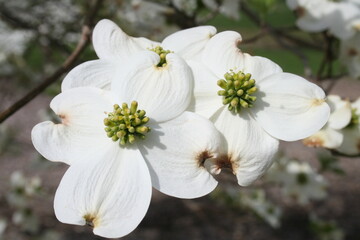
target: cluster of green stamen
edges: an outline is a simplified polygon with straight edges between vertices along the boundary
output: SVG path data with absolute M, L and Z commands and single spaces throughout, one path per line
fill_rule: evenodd
M 360 124 L 360 116 L 358 113 L 357 115 L 357 110 L 358 109 L 352 108 L 351 113 L 352 113 L 350 122 L 347 127 L 347 128 L 351 128 Z
M 165 50 L 160 46 L 158 46 L 152 49 L 149 49 L 152 51 L 158 54 L 160 58 L 160 62 L 158 63 L 157 67 L 165 67 L 167 64 L 166 60 L 166 56 L 168 53 L 172 53 L 173 52 L 169 50 Z
M 299 185 L 303 185 L 307 184 L 309 180 L 307 174 L 303 173 L 298 173 L 296 177 L 297 178 L 297 182 Z
M 218 91 L 218 95 L 223 97 L 223 104 L 228 105 L 228 109 L 237 113 L 239 113 L 242 108 L 249 108 L 253 107 L 253 103 L 256 101 L 256 97 L 250 95 L 257 91 L 255 84 L 255 80 L 251 78 L 251 74 L 248 73 L 246 74 L 241 71 L 236 73 L 232 70 L 223 76 L 226 79 L 221 79 L 216 83 L 223 89 Z
M 126 103 L 123 103 L 121 107 L 117 104 L 114 105 L 114 111 L 108 114 L 108 117 L 104 119 L 105 129 L 108 137 L 115 141 L 119 141 L 120 145 L 124 145 L 127 143 L 131 144 L 135 142 L 136 138 L 145 139 L 145 134 L 149 132 L 150 128 L 144 125 L 149 121 L 149 118 L 145 116 L 146 112 L 143 110 L 137 110 L 138 104 L 135 100 L 131 104 L 130 109 Z

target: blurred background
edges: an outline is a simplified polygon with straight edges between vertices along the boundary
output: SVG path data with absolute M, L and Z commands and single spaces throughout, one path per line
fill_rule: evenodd
M 91 228 L 62 224 L 55 218 L 53 207 L 54 193 L 68 165 L 50 162 L 40 156 L 32 145 L 30 135 L 32 127 L 39 122 L 55 118 L 49 107 L 50 100 L 60 92 L 61 80 L 68 70 L 80 63 L 97 58 L 91 44 L 90 34 L 84 35 L 83 26 L 93 27 L 99 19 L 108 18 L 115 22 L 129 35 L 146 37 L 158 41 L 178 30 L 199 25 L 214 25 L 219 31 L 232 30 L 240 32 L 244 41 L 239 47 L 244 52 L 269 58 L 281 66 L 284 71 L 301 75 L 324 88 L 328 94 L 336 94 L 349 101 L 355 101 L 360 95 L 360 82 L 339 59 L 342 41 L 324 31 L 315 33 L 304 32 L 296 26 L 297 16 L 288 6 L 284 0 L 170 0 L 166 1 L 124 0 L 103 1 L 71 0 L 0 0 L 0 118 L 2 122 L 0 126 L 0 240 L 66 240 L 103 239 L 94 235 Z M 224 171 L 218 176 L 220 184 L 216 190 L 208 196 L 192 200 L 182 200 L 169 197 L 154 190 L 151 204 L 146 216 L 137 229 L 123 239 L 141 239 L 158 240 L 162 239 L 255 240 L 329 240 L 360 240 L 360 154 L 346 154 L 323 148 L 310 148 L 299 142 L 282 143 L 275 163 L 267 174 L 250 187 L 244 188 L 239 186 L 231 172 Z

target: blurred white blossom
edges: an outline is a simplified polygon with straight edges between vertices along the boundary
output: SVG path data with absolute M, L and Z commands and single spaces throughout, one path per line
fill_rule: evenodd
M 6 229 L 7 225 L 7 221 L 5 219 L 1 218 L 0 219 L 0 239 L 2 239 L 2 235 L 3 235 Z
M 165 16 L 172 13 L 173 10 L 165 5 L 160 4 L 149 1 L 143 0 L 127 0 L 121 2 L 121 6 L 109 4 L 109 7 L 116 9 L 116 14 L 123 22 L 131 24 L 133 30 L 138 34 L 156 39 L 160 39 L 164 36 L 170 31 L 174 31 L 178 29 L 176 26 L 169 26 L 166 22 Z
M 360 33 L 357 33 L 356 35 L 351 38 L 350 39 L 341 41 L 340 50 L 340 58 L 339 58 L 343 65 L 347 68 L 350 75 L 355 78 L 360 78 Z
M 319 240 L 341 240 L 345 239 L 345 235 L 343 230 L 337 226 L 336 222 L 332 220 L 328 221 L 319 219 L 319 218 L 314 215 L 311 215 L 310 220 L 311 228 Z
M 39 220 L 37 216 L 33 214 L 32 210 L 29 208 L 23 208 L 25 209 L 20 209 L 14 212 L 12 216 L 12 222 L 16 225 L 20 227 L 22 231 L 31 232 L 31 233 L 35 233 L 38 231 L 39 227 Z
M 342 144 L 343 140 L 343 135 L 340 130 L 346 127 L 349 123 L 351 119 L 351 106 L 349 101 L 341 99 L 341 97 L 336 95 L 329 95 L 326 100 L 330 107 L 331 113 L 328 121 L 326 125 L 322 129 L 311 136 L 303 140 L 303 143 L 308 146 L 317 147 L 323 147 L 331 149 L 337 148 Z
M 10 190 L 7 194 L 7 200 L 10 205 L 15 207 L 18 208 L 26 208 L 28 204 L 28 200 L 32 197 L 39 192 L 41 185 L 41 180 L 39 177 L 35 176 L 36 177 L 26 178 L 23 174 L 23 173 L 19 171 L 16 171 L 11 174 L 10 181 Z
M 324 199 L 327 195 L 326 188 L 328 184 L 327 183 L 323 176 L 315 172 L 308 163 L 304 162 L 300 162 L 293 160 L 286 161 L 286 159 L 281 160 L 283 161 L 277 162 L 271 167 L 267 174 L 267 179 L 274 182 L 280 184 L 282 192 L 285 196 L 295 199 L 299 204 L 306 204 L 312 199 L 319 200 Z
M 0 21 L 0 62 L 3 62 L 10 55 L 19 55 L 23 54 L 24 51 L 29 40 L 31 40 L 33 36 L 33 32 L 26 30 L 14 30 L 8 27 L 4 23 Z
M 337 149 L 338 151 L 346 154 L 353 155 L 360 154 L 360 122 L 359 124 L 360 116 L 360 98 L 358 98 L 355 102 L 351 103 L 352 113 L 351 121 L 350 122 L 346 128 L 342 129 L 343 139 L 344 137 L 344 139 L 341 146 Z
M 280 207 L 272 203 L 266 199 L 266 195 L 264 190 L 260 189 L 258 189 L 249 194 L 244 194 L 240 195 L 241 197 L 241 203 L 245 206 L 249 207 L 251 209 L 260 217 L 265 221 L 271 226 L 274 228 L 279 228 L 281 224 L 280 219 L 282 215 L 282 211 Z
M 221 6 L 220 7 L 220 13 L 221 13 L 230 18 L 237 20 L 240 18 L 240 1 L 228 0 L 224 0 Z
M 181 10 L 187 14 L 188 16 L 192 16 L 197 8 L 198 7 L 197 2 L 197 0 L 171 0 L 174 5 L 176 8 Z
M 360 8 L 358 4 L 353 1 L 348 1 L 316 0 L 287 0 L 288 7 L 296 12 L 298 18 L 296 23 L 298 27 L 305 31 L 314 32 L 319 32 L 327 30 L 339 39 L 348 39 L 350 38 L 360 31 Z

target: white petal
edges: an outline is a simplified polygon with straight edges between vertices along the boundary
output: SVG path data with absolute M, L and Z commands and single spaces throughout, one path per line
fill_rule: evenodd
M 356 114 L 360 115 L 360 96 L 356 101 L 351 104 L 351 107 L 355 109 L 356 110 Z
M 130 102 L 134 100 L 138 101 L 139 105 L 139 109 L 145 110 L 149 118 L 158 121 L 165 121 L 175 117 L 182 113 L 189 105 L 191 98 L 193 83 L 193 78 L 191 70 L 184 60 L 183 60 L 175 54 L 167 54 L 166 60 L 167 62 L 167 67 L 155 67 L 159 62 L 159 56 L 155 53 L 151 51 L 145 51 L 138 54 L 132 58 L 131 63 L 128 67 L 127 71 L 121 71 L 112 84 L 112 91 L 118 98 L 120 102 Z
M 120 64 L 116 65 L 114 62 L 106 60 L 95 60 L 86 62 L 79 65 L 70 71 L 64 79 L 61 86 L 62 92 L 72 88 L 79 87 L 95 87 L 107 90 L 109 90 L 111 81 L 115 74 L 117 68 L 123 66 Z
M 154 42 L 145 38 L 136 38 L 129 36 L 125 33 L 113 22 L 107 19 L 103 19 L 97 23 L 94 29 L 92 38 L 95 51 L 99 58 L 104 59 L 114 58 L 118 58 L 124 60 L 133 54 L 156 46 L 160 45 L 160 43 Z
M 331 112 L 330 117 L 328 123 L 329 127 L 335 129 L 341 129 L 348 125 L 351 119 L 351 107 L 350 102 L 346 100 L 342 100 L 339 96 L 335 95 L 329 95 L 327 98 L 327 103 L 329 104 Z
M 329 30 L 333 35 L 342 40 L 345 40 L 350 38 L 354 36 L 358 31 L 355 26 L 358 25 L 360 20 L 360 9 L 352 4 L 346 3 L 338 3 L 336 9 L 332 16 L 334 20 L 330 26 L 329 25 Z
M 52 122 L 48 121 L 37 124 L 33 129 L 31 134 L 33 144 L 38 152 L 51 161 L 58 161 L 70 164 L 82 157 L 96 150 L 109 143 L 109 139 L 104 130 L 103 120 L 106 116 L 104 112 L 112 110 L 112 103 L 110 92 L 94 88 L 74 88 L 60 94 L 53 99 L 50 106 L 55 113 L 62 119 L 62 123 L 56 124 Z
M 258 83 L 267 77 L 274 74 L 282 72 L 282 71 L 281 67 L 277 65 L 277 64 L 266 58 L 258 56 L 252 56 L 248 54 L 245 53 L 244 56 L 244 70 L 242 70 L 246 73 L 250 73 L 252 75 L 252 79 L 254 79 Z
M 249 185 L 265 173 L 265 172 L 272 164 L 274 155 L 277 151 L 279 141 L 267 134 L 245 109 L 239 114 L 234 114 L 229 111 L 226 106 L 221 109 L 223 110 L 211 118 L 217 128 L 224 136 L 226 140 L 223 144 L 223 151 L 226 150 L 226 156 L 222 159 L 220 159 L 219 165 L 230 160 L 232 165 L 232 169 L 238 180 L 239 185 L 244 186 Z
M 303 143 L 308 146 L 315 147 L 323 147 L 331 149 L 333 149 L 337 148 L 342 144 L 343 140 L 343 135 L 340 131 L 336 130 L 333 129 L 328 126 L 326 126 L 326 127 L 307 138 L 303 140 Z
M 351 155 L 356 155 L 360 154 L 360 128 L 358 125 L 357 127 L 347 128 L 342 129 L 342 132 L 344 136 L 344 139 L 342 144 L 337 150 L 340 152 Z
M 212 26 L 200 26 L 176 32 L 168 36 L 163 40 L 162 45 L 164 49 L 173 51 L 185 59 L 200 59 L 200 54 L 211 37 L 216 34 L 216 28 Z
M 202 59 L 203 63 L 217 75 L 217 77 L 222 78 L 224 74 L 230 70 L 230 69 L 243 70 L 244 64 L 244 55 L 238 47 L 242 39 L 240 34 L 236 32 L 230 31 L 226 31 L 217 34 L 210 39 L 204 50 L 202 55 Z
M 313 134 L 322 128 L 328 120 L 330 113 L 330 109 L 325 100 L 325 94 L 322 89 L 315 85 L 296 75 L 288 73 L 279 73 L 268 77 L 259 83 L 259 91 L 256 93 L 257 99 L 251 111 L 254 117 L 267 132 L 274 137 L 286 141 L 293 141 L 305 138 Z
M 189 110 L 201 115 L 209 119 L 217 110 L 223 106 L 222 101 L 222 97 L 218 96 L 217 92 L 222 89 L 217 85 L 218 78 L 208 69 L 201 63 L 194 61 L 188 61 L 189 65 L 192 70 L 194 78 L 194 97 L 190 105 Z
M 217 186 L 217 182 L 205 168 L 203 164 L 206 159 L 216 157 L 220 143 L 220 135 L 216 129 L 210 121 L 193 113 L 186 112 L 174 119 L 153 127 L 151 132 L 147 135 L 145 141 L 140 149 L 148 163 L 153 186 L 160 191 L 171 196 L 182 198 L 195 198 L 203 196 L 211 192 Z
M 296 21 L 296 25 L 301 29 L 310 32 L 319 32 L 323 31 L 329 27 L 329 19 L 327 18 L 321 18 L 313 17 L 309 15 L 307 15 L 305 16 L 300 18 Z
M 109 238 L 116 238 L 124 236 L 134 230 L 146 214 L 151 198 L 151 179 L 146 164 L 138 149 L 132 149 L 120 148 L 117 143 L 112 143 L 107 148 L 99 149 L 97 153 L 78 161 L 71 166 L 65 174 L 56 192 L 54 203 L 54 207 L 56 216 L 61 222 L 70 224 L 81 225 L 85 225 L 86 221 L 91 223 L 94 228 L 94 234 Z

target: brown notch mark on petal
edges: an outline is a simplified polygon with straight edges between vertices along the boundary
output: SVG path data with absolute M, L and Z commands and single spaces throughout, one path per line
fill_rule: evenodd
M 227 169 L 231 170 L 232 173 L 235 174 L 236 170 L 238 166 L 238 165 L 234 160 L 231 154 L 223 154 L 221 155 L 214 160 L 216 161 L 214 161 L 217 168 L 217 169 L 221 170 L 223 169 Z
M 349 50 L 348 48 L 348 54 L 350 57 L 354 57 L 358 55 L 358 51 L 354 48 L 350 48 Z
M 93 214 L 85 214 L 83 218 L 85 219 L 86 223 L 86 225 L 91 226 L 89 227 L 96 228 L 94 227 L 98 226 L 98 221 L 97 217 Z
M 303 140 L 303 144 L 310 147 L 321 147 L 325 144 L 324 143 L 323 139 L 320 138 L 315 136 L 310 136 L 312 137 L 309 137 Z
M 295 13 L 297 17 L 301 17 L 305 16 L 306 12 L 306 9 L 303 7 L 300 6 L 295 9 Z
M 61 120 L 61 124 L 68 125 L 69 121 L 68 116 L 64 114 L 58 114 L 58 115 Z
M 318 106 L 322 105 L 325 101 L 325 99 L 313 99 L 312 102 L 312 106 Z
M 207 159 L 212 158 L 213 158 L 213 154 L 208 150 L 205 150 L 201 152 L 195 157 L 197 158 L 195 158 L 198 163 L 199 167 L 204 167 L 204 164 Z

